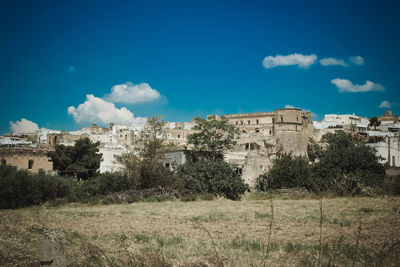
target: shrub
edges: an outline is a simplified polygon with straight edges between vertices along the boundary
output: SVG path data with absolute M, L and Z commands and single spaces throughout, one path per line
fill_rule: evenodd
M 41 171 L 37 174 L 32 174 L 25 170 L 17 170 L 15 167 L 3 165 L 0 168 L 0 208 L 16 208 L 31 205 L 36 205 L 46 201 L 64 197 L 70 193 L 72 185 L 69 179 L 48 175 Z
M 235 172 L 231 165 L 230 165 L 221 159 L 213 159 L 202 158 L 195 162 L 191 162 L 181 166 L 178 170 L 179 175 L 183 176 L 185 189 L 195 194 L 209 193 L 235 200 L 240 198 L 243 193 L 248 190 L 248 185 L 244 183 L 243 179 Z
M 267 173 L 262 175 L 257 178 L 256 183 L 256 189 L 260 191 L 266 191 L 270 189 L 291 188 L 303 187 L 307 189 L 313 189 L 313 183 L 311 177 L 311 170 L 307 159 L 303 157 L 296 157 L 285 153 L 278 158 L 274 160 L 271 168 Z

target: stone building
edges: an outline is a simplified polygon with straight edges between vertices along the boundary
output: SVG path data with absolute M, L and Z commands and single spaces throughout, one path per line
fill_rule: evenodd
M 53 164 L 49 160 L 47 156 L 48 149 L 37 148 L 27 147 L 0 147 L 0 154 L 1 164 L 5 164 L 9 165 L 14 166 L 20 169 L 25 169 L 32 172 L 37 172 L 41 169 L 44 171 L 48 172 L 53 170 Z
M 187 136 L 193 132 L 192 128 L 194 127 L 194 123 L 192 122 L 166 122 L 165 126 L 166 136 L 166 142 L 168 143 L 172 143 L 179 146 L 186 146 L 187 144 Z
M 380 116 L 378 119 L 379 121 L 384 122 L 390 122 L 394 124 L 399 122 L 399 117 L 396 115 L 391 113 L 393 112 L 389 110 L 387 110 L 384 115 Z
M 237 146 L 224 154 L 224 159 L 228 162 L 236 165 L 238 173 L 241 174 L 243 179 L 251 186 L 253 186 L 256 178 L 260 175 L 267 171 L 272 164 L 272 160 L 276 158 L 279 153 L 291 153 L 297 156 L 305 156 L 307 152 L 307 146 L 309 139 L 314 134 L 314 128 L 311 119 L 311 113 L 297 108 L 287 108 L 283 109 L 278 109 L 272 112 L 268 112 L 248 113 L 223 115 L 230 123 L 239 128 L 241 135 L 237 142 Z M 206 118 L 220 120 L 222 117 L 215 115 L 210 115 Z

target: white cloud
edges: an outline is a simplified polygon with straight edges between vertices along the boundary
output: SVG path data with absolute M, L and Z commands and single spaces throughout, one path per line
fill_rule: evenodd
M 112 122 L 118 123 L 133 124 L 140 124 L 144 123 L 148 120 L 143 117 L 134 117 L 134 114 L 125 107 L 119 109 L 112 103 L 106 101 L 91 94 L 87 94 L 85 102 L 81 104 L 76 108 L 72 106 L 68 107 L 68 114 L 72 115 L 76 123 L 86 123 L 97 122 L 106 124 Z
M 378 107 L 379 108 L 388 108 L 386 109 L 393 108 L 391 107 L 397 104 L 397 103 L 386 101 L 388 100 L 383 100 L 385 101 L 382 101 Z
M 263 61 L 263 66 L 266 68 L 271 68 L 279 66 L 283 66 L 296 65 L 302 68 L 306 68 L 313 64 L 314 64 L 318 57 L 314 54 L 308 55 L 304 55 L 296 53 L 285 56 L 282 55 L 270 56 L 265 57 Z
M 288 104 L 283 107 L 288 109 L 291 108 L 296 108 L 293 106 Z
M 113 86 L 111 89 L 111 93 L 105 96 L 104 99 L 111 102 L 118 103 L 122 103 L 133 104 L 143 102 L 148 102 L 156 100 L 160 98 L 160 93 L 156 90 L 150 87 L 149 83 L 143 83 L 136 85 L 132 83 L 128 82 L 127 83 Z
M 38 124 L 35 123 L 26 119 L 22 118 L 20 121 L 16 121 L 15 123 L 12 121 L 10 121 L 10 127 L 13 133 L 21 134 L 26 133 L 35 133 L 35 131 L 39 130 Z
M 67 72 L 70 73 L 75 73 L 76 71 L 75 67 L 74 66 L 70 66 L 67 68 Z
M 349 56 L 349 60 L 352 64 L 357 65 L 364 65 L 364 58 L 360 56 L 351 56 L 350 58 Z
M 383 91 L 386 89 L 381 84 L 375 83 L 367 80 L 365 84 L 361 85 L 357 85 L 346 79 L 341 79 L 338 78 L 331 80 L 331 83 L 335 85 L 339 90 L 339 92 L 354 92 L 352 93 L 358 92 L 379 91 Z
M 324 66 L 332 66 L 337 65 L 345 67 L 349 66 L 348 65 L 344 60 L 340 59 L 332 58 L 333 57 L 329 57 L 320 60 L 320 64 Z

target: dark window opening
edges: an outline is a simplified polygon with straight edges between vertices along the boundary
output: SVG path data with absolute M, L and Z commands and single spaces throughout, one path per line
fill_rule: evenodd
M 248 119 L 248 125 L 252 124 L 251 123 L 250 119 L 249 121 Z
M 271 135 L 272 134 L 272 130 L 269 130 L 269 134 Z
M 297 123 L 299 121 L 299 117 L 297 117 Z
M 237 126 L 238 122 L 238 121 L 235 122 Z
M 168 168 L 170 167 L 170 163 L 165 163 L 165 167 Z
M 257 118 L 256 123 L 257 124 L 259 124 L 259 120 Z
M 272 123 L 275 123 L 275 118 L 272 118 Z
M 178 138 L 180 138 L 180 134 L 178 134 Z
M 242 175 L 242 171 L 243 172 L 241 167 L 239 167 L 236 169 L 236 173 L 239 175 Z
M 246 143 L 245 145 L 245 149 L 248 150 L 250 146 L 249 147 L 249 143 Z
M 28 169 L 32 169 L 33 168 L 34 160 L 32 160 L 32 159 L 28 161 Z
M 2 165 L 6 165 L 6 159 L 2 159 L 1 162 Z
M 243 121 L 241 121 L 241 125 L 243 125 Z
M 283 122 L 283 116 L 281 116 L 281 122 Z
M 257 132 L 260 132 L 260 130 L 261 129 L 257 128 L 256 127 L 255 132 L 259 133 Z

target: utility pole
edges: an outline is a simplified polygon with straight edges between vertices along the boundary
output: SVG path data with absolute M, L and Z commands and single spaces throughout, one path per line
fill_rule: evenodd
M 390 155 L 391 157 L 390 150 L 390 136 L 388 136 L 388 158 L 389 168 L 391 165 L 391 160 Z

